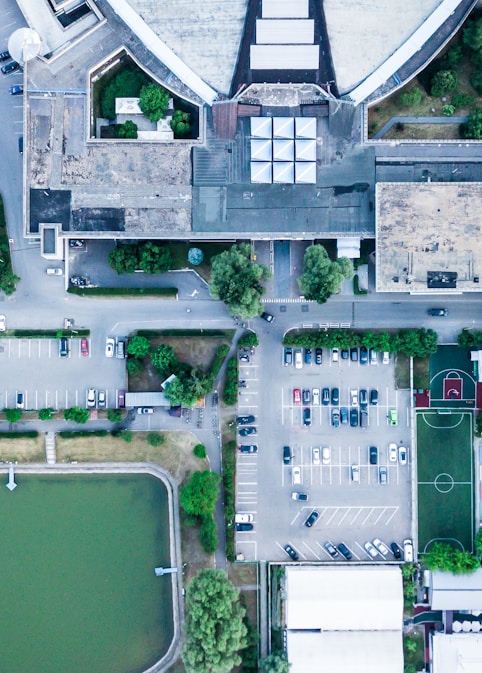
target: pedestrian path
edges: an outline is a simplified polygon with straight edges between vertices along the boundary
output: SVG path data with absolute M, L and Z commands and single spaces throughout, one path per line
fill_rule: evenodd
M 55 432 L 49 431 L 51 432 L 46 432 L 45 437 L 45 446 L 46 458 L 47 464 L 55 464 L 56 462 Z
M 455 116 L 433 117 L 400 116 L 393 116 L 373 137 L 374 140 L 381 139 L 396 123 L 409 124 L 461 124 L 468 121 L 468 116 Z

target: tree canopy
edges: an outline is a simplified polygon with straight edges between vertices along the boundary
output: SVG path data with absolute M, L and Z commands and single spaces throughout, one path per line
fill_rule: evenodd
M 260 661 L 259 666 L 259 673 L 289 673 L 290 665 L 284 652 L 279 651 L 275 651 L 265 658 Z
M 246 627 L 243 622 L 245 611 L 239 600 L 239 593 L 223 571 L 207 568 L 200 571 L 187 586 L 185 606 L 186 622 L 185 620 L 186 635 L 182 655 L 186 673 L 223 673 L 242 663 L 238 652 L 246 646 Z
M 306 299 L 310 300 L 314 300 L 321 304 L 325 303 L 332 295 L 338 292 L 343 280 L 353 277 L 353 263 L 347 258 L 341 258 L 336 261 L 331 261 L 325 248 L 321 245 L 311 245 L 305 252 L 303 263 L 303 274 L 299 277 L 298 282 L 300 288 Z
M 452 70 L 440 70 L 434 76 L 431 85 L 431 96 L 440 97 L 454 90 L 457 85 L 457 76 Z
M 475 51 L 480 51 L 482 48 L 482 18 L 473 21 L 469 21 L 463 31 L 463 36 L 462 40 L 464 45 L 469 48 Z
M 73 421 L 80 424 L 83 424 L 87 422 L 90 416 L 90 413 L 88 409 L 83 408 L 76 406 L 70 408 L 64 409 L 64 416 L 65 420 L 69 421 Z
M 474 108 L 470 113 L 468 121 L 462 124 L 461 125 L 461 134 L 464 139 L 474 139 L 478 140 L 482 139 L 482 109 Z M 480 79 L 480 91 L 482 94 L 482 73 Z M 475 89 L 479 92 L 475 82 L 474 83 L 471 78 L 471 82 Z
M 170 125 L 176 137 L 182 138 L 187 136 L 191 133 L 190 114 L 179 109 L 175 111 L 172 120 L 170 121 Z
M 160 377 L 164 378 L 170 375 L 177 362 L 177 360 L 175 356 L 173 346 L 161 343 L 150 355 L 152 364 L 156 369 Z
M 116 131 L 116 136 L 120 138 L 131 139 L 137 139 L 138 135 L 138 128 L 136 124 L 131 120 L 127 120 L 122 124 L 118 124 Z
M 114 119 L 116 115 L 115 110 L 115 99 L 121 97 L 138 97 L 141 89 L 150 80 L 138 66 L 133 64 L 126 65 L 106 84 L 108 77 L 102 78 L 99 83 L 100 89 L 100 103 L 102 116 L 108 119 Z
M 207 470 L 194 472 L 190 480 L 182 489 L 180 493 L 180 504 L 187 514 L 202 517 L 213 515 L 215 509 L 215 505 L 219 494 L 219 487 L 220 477 L 218 473 Z
M 151 347 L 150 341 L 146 337 L 140 336 L 135 336 L 130 339 L 128 343 L 127 350 L 128 354 L 141 359 L 147 356 L 150 351 Z
M 480 568 L 480 561 L 478 557 L 468 552 L 455 547 L 447 543 L 435 542 L 424 556 L 423 561 L 424 566 L 430 570 L 438 570 L 447 571 L 456 574 L 469 574 Z
M 251 247 L 247 244 L 238 244 L 212 258 L 210 293 L 213 298 L 224 301 L 232 315 L 238 315 L 246 319 L 251 318 L 262 313 L 261 299 L 265 291 L 262 282 L 268 280 L 271 274 L 266 266 L 251 261 Z
M 151 83 L 141 88 L 139 96 L 139 106 L 144 115 L 148 117 L 151 121 L 156 122 L 165 117 L 165 113 L 168 108 L 170 93 L 155 83 Z

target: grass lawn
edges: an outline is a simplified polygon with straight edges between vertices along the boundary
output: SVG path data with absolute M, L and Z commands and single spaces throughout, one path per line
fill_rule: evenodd
M 0 460 L 4 462 L 11 461 L 11 462 L 28 463 L 45 462 L 46 458 L 45 453 L 45 440 L 44 435 L 40 433 L 37 438 L 0 438 Z
M 428 388 L 430 383 L 430 374 L 429 370 L 430 364 L 430 357 L 424 358 L 414 358 L 413 369 L 413 375 L 414 379 L 413 384 L 415 389 L 422 388 Z M 396 355 L 395 376 L 395 380 L 397 389 L 410 389 L 410 358 L 402 353 Z
M 170 250 L 173 258 L 173 269 L 192 269 L 198 272 L 203 279 L 208 282 L 210 281 L 211 258 L 230 248 L 233 243 L 221 242 L 211 242 L 203 243 L 197 242 L 193 243 L 173 242 L 169 242 L 167 246 Z M 204 260 L 200 265 L 196 266 L 189 263 L 188 258 L 188 252 L 190 247 L 195 247 L 201 249 L 204 254 Z

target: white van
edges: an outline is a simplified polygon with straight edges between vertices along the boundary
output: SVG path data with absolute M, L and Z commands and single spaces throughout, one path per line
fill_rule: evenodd
M 63 275 L 63 271 L 61 267 L 50 267 L 46 269 L 46 274 L 49 275 L 57 276 L 61 276 Z
M 235 516 L 235 523 L 252 523 L 254 520 L 254 515 L 249 513 L 236 513 Z
M 302 353 L 301 349 L 295 349 L 294 354 L 294 358 L 295 368 L 297 369 L 301 369 L 303 365 Z
M 360 472 L 359 465 L 352 465 L 351 468 L 351 478 L 354 483 L 359 483 L 360 481 Z
M 411 539 L 406 539 L 403 541 L 404 557 L 405 562 L 413 562 L 413 543 Z

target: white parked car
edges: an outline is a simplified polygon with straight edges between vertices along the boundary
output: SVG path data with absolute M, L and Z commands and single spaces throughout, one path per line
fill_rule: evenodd
M 322 452 L 322 462 L 325 466 L 326 465 L 330 463 L 331 456 L 331 452 L 330 447 L 323 447 Z
M 390 358 L 390 353 L 386 351 L 384 351 L 382 357 L 382 364 L 389 364 Z
M 371 542 L 365 542 L 364 547 L 369 556 L 373 559 L 377 557 L 378 555 L 377 549 L 374 546 Z
M 114 356 L 115 346 L 115 342 L 114 338 L 110 337 L 106 337 L 105 353 L 106 357 L 112 358 Z
M 6 331 L 6 318 L 4 314 L 0 315 L 0 332 L 2 332 Z
M 351 389 L 350 392 L 350 403 L 352 407 L 357 407 L 358 405 L 358 390 L 356 389 Z
M 337 348 L 333 348 L 332 351 L 332 362 L 338 362 L 339 360 L 339 349 Z
M 320 465 L 321 460 L 320 459 L 320 448 L 318 447 L 314 447 L 312 451 L 313 460 L 313 464 L 316 465 Z
M 313 388 L 312 393 L 312 404 L 315 405 L 319 405 L 320 403 L 320 389 L 318 388 Z
M 63 274 L 63 271 L 61 267 L 50 267 L 46 269 L 46 271 L 47 275 L 60 276 L 64 275 Z
M 254 515 L 249 513 L 236 513 L 235 516 L 235 523 L 252 523 L 254 520 Z
M 379 539 L 373 539 L 373 544 L 376 548 L 380 554 L 381 554 L 385 557 L 387 557 L 389 553 L 389 550 L 387 546 Z
M 301 468 L 298 466 L 292 468 L 292 481 L 293 485 L 300 485 L 301 483 Z
M 413 550 L 413 543 L 411 539 L 406 539 L 403 541 L 404 557 L 405 562 L 413 562 L 414 557 Z
M 89 388 L 87 394 L 87 406 L 88 408 L 92 408 L 96 406 L 96 390 L 92 388 Z
M 395 462 L 397 461 L 398 453 L 397 445 L 394 443 L 390 443 L 388 449 L 389 457 L 389 461 L 391 462 Z

